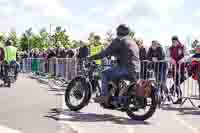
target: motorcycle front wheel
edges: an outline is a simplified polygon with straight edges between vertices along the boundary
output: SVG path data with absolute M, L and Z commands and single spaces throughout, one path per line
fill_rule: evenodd
M 88 105 L 91 97 L 91 91 L 89 87 L 90 87 L 84 78 L 76 77 L 78 78 L 73 79 L 68 85 L 66 90 L 65 91 L 65 103 L 68 108 L 72 111 L 78 111 L 82 109 L 83 108 Z M 72 103 L 75 102 L 77 103 Z

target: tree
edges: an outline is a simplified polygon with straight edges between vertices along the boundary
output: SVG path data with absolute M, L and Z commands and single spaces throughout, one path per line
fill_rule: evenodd
M 19 39 L 17 37 L 16 31 L 12 30 L 9 34 L 9 40 L 10 38 L 13 44 L 13 46 L 18 47 L 19 47 Z
M 41 48 L 39 49 L 47 48 L 48 46 L 48 33 L 45 28 L 42 28 L 40 31 L 40 41 L 41 43 L 39 47 Z
M 20 39 L 20 50 L 24 51 L 28 51 L 29 46 L 28 45 L 28 38 L 26 34 L 24 32 Z
M 26 30 L 22 35 L 20 39 L 20 45 L 19 45 L 21 50 L 24 50 L 22 51 L 26 50 L 27 51 L 31 49 L 31 38 L 33 34 L 32 29 L 33 28 L 30 28 Z
M 65 47 L 71 47 L 71 46 L 70 42 L 69 37 L 66 33 L 66 31 L 64 28 L 62 31 L 62 27 L 58 26 L 57 28 L 56 26 L 55 34 L 52 36 L 55 47 L 60 47 L 60 42 L 62 46 Z

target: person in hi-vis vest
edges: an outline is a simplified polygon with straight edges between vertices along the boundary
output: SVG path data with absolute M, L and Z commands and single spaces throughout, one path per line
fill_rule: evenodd
M 17 80 L 18 71 L 19 67 L 19 64 L 17 62 L 17 48 L 13 46 L 12 47 L 12 43 L 11 40 L 7 40 L 5 46 L 4 50 L 5 54 L 5 58 L 4 59 L 5 63 L 11 65 L 15 65 L 16 66 L 15 71 L 15 79 Z
M 5 54 L 5 61 L 9 64 L 12 62 L 16 62 L 17 60 L 17 48 L 13 46 L 12 45 L 12 44 L 10 40 L 7 40 L 6 43 L 6 47 L 4 48 Z
M 100 40 L 100 36 L 96 36 L 98 35 L 94 36 L 94 42 L 90 47 L 90 56 L 96 55 L 97 54 L 103 51 L 104 47 L 101 43 Z M 95 60 L 96 64 L 100 64 L 98 65 L 102 64 L 102 60 Z

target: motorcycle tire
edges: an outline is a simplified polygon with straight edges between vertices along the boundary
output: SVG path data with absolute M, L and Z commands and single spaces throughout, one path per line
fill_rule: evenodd
M 86 81 L 84 78 L 78 78 L 80 77 L 73 79 L 68 85 L 65 91 L 65 103 L 68 108 L 72 111 L 78 111 L 82 109 L 83 108 L 88 105 L 91 97 L 91 93 L 90 86 Z M 70 93 L 77 82 L 80 82 L 82 87 L 81 89 L 84 89 L 85 93 L 84 97 L 82 101 L 79 105 L 76 105 L 76 106 L 71 103 L 70 100 Z
M 140 121 L 144 121 L 150 118 L 151 116 L 152 118 L 152 116 L 155 112 L 157 108 L 157 104 L 155 95 L 154 94 L 153 92 L 149 98 L 151 99 L 151 105 L 149 111 L 148 109 L 148 113 L 147 111 L 144 115 L 137 115 L 133 112 L 136 112 L 129 109 L 128 108 L 126 112 L 129 117 L 134 120 Z

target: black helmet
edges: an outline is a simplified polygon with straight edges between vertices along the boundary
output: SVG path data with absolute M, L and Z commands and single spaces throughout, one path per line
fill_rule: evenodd
M 116 30 L 117 30 L 117 35 L 120 36 L 125 36 L 129 34 L 130 32 L 130 30 L 128 26 L 124 24 L 122 24 L 118 26 Z
M 96 40 L 101 40 L 101 37 L 99 35 L 95 35 L 94 38 Z
M 174 40 L 178 41 L 178 36 L 174 36 L 173 35 L 172 40 Z

